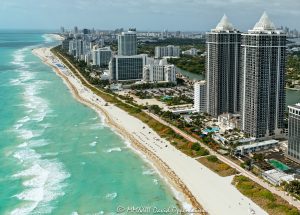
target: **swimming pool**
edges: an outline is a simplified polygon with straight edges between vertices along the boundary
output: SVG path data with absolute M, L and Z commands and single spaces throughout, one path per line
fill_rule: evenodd
M 267 162 L 275 168 L 282 171 L 286 171 L 292 168 L 290 168 L 290 167 L 279 161 L 275 159 L 271 159 Z

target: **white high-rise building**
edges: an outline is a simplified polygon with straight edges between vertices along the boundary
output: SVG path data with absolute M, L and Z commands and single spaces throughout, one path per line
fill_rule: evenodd
M 173 65 L 167 65 L 164 67 L 165 73 L 165 81 L 168 82 L 177 83 L 176 74 L 176 66 L 172 64 Z
M 102 48 L 94 49 L 92 52 L 92 57 L 93 65 L 101 67 L 108 67 L 110 61 L 112 56 L 112 52 L 110 48 L 111 47 L 106 47 Z
M 155 47 L 155 58 L 172 57 L 179 57 L 180 55 L 180 47 L 178 46 L 170 45 L 168 46 L 159 46 Z
M 129 29 L 129 31 L 127 32 L 122 32 L 122 34 L 120 35 L 118 35 L 118 55 L 123 56 L 128 56 L 137 55 L 137 40 L 136 29 Z
M 206 91 L 207 90 L 206 81 L 199 81 L 194 84 L 194 109 L 199 113 L 203 113 L 207 112 L 206 97 L 207 94 Z
M 148 82 L 171 82 L 176 83 L 176 67 L 173 65 L 168 64 L 166 59 L 161 59 L 163 60 L 148 60 L 149 64 L 148 64 L 144 67 L 143 74 L 143 81 Z

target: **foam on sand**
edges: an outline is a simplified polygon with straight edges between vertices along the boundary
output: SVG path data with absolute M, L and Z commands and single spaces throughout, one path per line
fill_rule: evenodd
M 116 198 L 117 197 L 117 193 L 115 192 L 111 193 L 106 194 L 105 198 L 109 200 L 112 200 Z
M 95 147 L 97 145 L 97 141 L 95 141 L 89 144 L 91 147 Z
M 142 175 L 143 174 L 144 175 L 153 175 L 157 172 L 156 171 L 152 169 L 150 169 L 143 171 Z
M 107 150 L 104 151 L 107 153 L 116 152 L 120 152 L 123 150 L 119 147 L 114 147 L 116 148 L 111 148 Z

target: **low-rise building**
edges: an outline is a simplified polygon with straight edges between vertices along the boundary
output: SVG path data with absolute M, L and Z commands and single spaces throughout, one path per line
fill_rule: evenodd
M 262 177 L 266 180 L 268 181 L 272 184 L 276 186 L 278 186 L 283 182 L 289 182 L 294 180 L 294 176 L 275 169 L 271 169 L 273 170 L 269 170 L 262 173 Z
M 272 149 L 278 146 L 279 145 L 279 141 L 275 140 L 269 140 L 267 141 L 259 142 L 251 144 L 238 146 L 235 150 L 234 153 L 234 154 L 239 155 L 243 155 L 256 152 Z
M 155 47 L 155 58 L 172 57 L 179 57 L 180 55 L 180 48 L 179 46 L 169 45 L 167 46 L 159 46 Z
M 198 54 L 199 50 L 195 48 L 192 48 L 190 49 L 182 52 L 183 56 L 184 55 L 196 56 Z

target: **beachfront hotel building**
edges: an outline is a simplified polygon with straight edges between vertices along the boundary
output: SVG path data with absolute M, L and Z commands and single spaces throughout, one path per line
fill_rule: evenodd
M 206 106 L 207 108 L 206 101 L 206 91 L 207 87 L 206 85 L 206 81 L 199 81 L 194 84 L 194 107 L 195 111 L 199 113 L 203 113 L 206 112 Z
M 147 62 L 147 55 L 124 56 L 123 56 L 118 55 L 113 57 L 109 64 L 109 69 L 112 82 L 113 81 L 139 81 L 143 79 L 143 69 Z
M 92 53 L 92 57 L 93 65 L 101 67 L 108 67 L 110 61 L 112 57 L 112 52 L 110 48 L 111 47 L 105 47 L 103 48 L 98 48 L 93 50 Z
M 145 65 L 143 71 L 143 81 L 146 82 L 150 83 L 159 82 L 169 82 L 176 83 L 176 68 L 174 65 L 170 64 L 169 65 L 166 59 L 157 60 L 159 59 L 150 59 L 149 57 L 148 62 L 150 64 Z
M 225 14 L 216 27 L 206 34 L 206 70 L 207 92 L 207 106 L 206 110 L 211 116 L 216 117 L 224 113 L 235 113 L 239 112 L 239 95 L 240 91 L 239 86 L 240 81 L 239 77 L 240 55 L 241 33 L 232 26 Z
M 288 146 L 287 157 L 299 163 L 300 163 L 300 103 L 287 107 L 289 108 L 289 117 L 288 128 L 289 126 L 288 133 Z
M 155 58 L 161 58 L 165 57 L 169 58 L 174 57 L 179 57 L 180 55 L 180 48 L 179 46 L 169 45 L 167 46 L 159 46 L 155 47 Z
M 127 56 L 137 55 L 137 40 L 136 29 L 129 29 L 129 31 L 127 32 L 123 32 L 119 35 L 118 36 L 118 55 Z
M 285 99 L 285 77 L 284 79 L 286 56 L 286 36 L 282 31 L 276 30 L 275 26 L 270 20 L 266 13 L 264 13 L 253 29 L 242 35 L 241 58 L 241 99 L 241 130 L 253 137 L 258 138 L 281 135 L 283 133 L 284 125 Z

